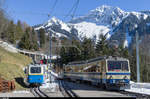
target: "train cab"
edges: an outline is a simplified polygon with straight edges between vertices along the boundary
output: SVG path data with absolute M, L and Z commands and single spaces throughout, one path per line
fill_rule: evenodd
M 112 58 L 114 59 L 107 59 L 106 62 L 107 66 L 106 64 L 106 72 L 105 76 L 106 78 L 105 84 L 106 82 L 107 86 L 119 86 L 117 87 L 129 85 L 130 79 L 130 72 L 129 61 L 127 59 L 123 59 L 119 58 L 120 59 L 116 59 Z
M 40 65 L 30 65 L 28 68 L 28 78 L 27 76 L 28 80 L 27 78 L 29 84 L 32 85 L 41 85 L 44 81 L 45 77 L 44 76 L 44 67 Z

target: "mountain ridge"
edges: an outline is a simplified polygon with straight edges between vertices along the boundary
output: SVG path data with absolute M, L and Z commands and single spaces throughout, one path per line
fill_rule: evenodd
M 47 30 L 51 30 L 52 31 L 60 34 L 59 36 L 61 36 L 61 34 L 66 35 L 69 38 L 76 38 L 82 41 L 84 37 L 92 38 L 96 43 L 100 34 L 105 35 L 107 34 L 107 39 L 114 40 L 118 40 L 119 43 L 120 41 L 120 44 L 126 43 L 126 47 L 128 45 L 127 42 L 129 40 L 125 39 L 121 39 L 118 37 L 122 35 L 125 38 L 126 34 L 126 31 L 125 26 L 129 26 L 129 32 L 133 32 L 135 28 L 134 26 L 142 23 L 143 22 L 148 21 L 150 24 L 149 17 L 150 14 L 146 14 L 145 12 L 137 12 L 133 11 L 129 12 L 126 12 L 122 10 L 118 7 L 114 7 L 105 5 L 102 5 L 93 10 L 90 10 L 89 13 L 84 16 L 79 17 L 72 20 L 68 22 L 64 22 L 60 20 L 55 17 L 53 17 L 44 24 L 38 27 L 35 27 L 35 30 L 40 30 L 38 29 L 43 28 Z M 130 36 L 131 33 L 127 35 Z

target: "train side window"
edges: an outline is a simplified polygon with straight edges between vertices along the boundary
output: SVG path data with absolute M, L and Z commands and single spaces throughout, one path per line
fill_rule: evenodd
M 74 71 L 77 72 L 78 72 L 78 66 L 74 66 Z
M 97 63 L 97 67 L 96 71 L 99 72 L 100 72 L 100 65 L 101 67 L 100 63 Z

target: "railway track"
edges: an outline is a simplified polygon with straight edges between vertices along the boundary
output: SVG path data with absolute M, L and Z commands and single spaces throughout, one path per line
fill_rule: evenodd
M 73 92 L 69 86 L 68 87 L 66 83 L 65 85 L 65 81 L 61 80 L 58 80 L 59 84 L 59 89 L 62 93 L 64 97 L 80 97 L 75 93 Z
M 36 97 L 49 97 L 49 96 L 45 94 L 45 93 L 41 91 L 39 87 L 33 87 L 35 88 L 31 88 L 30 90 L 32 94 Z
M 145 98 L 146 99 L 150 99 L 150 95 L 145 94 L 141 93 L 130 92 L 126 91 L 113 91 L 111 92 L 116 92 L 130 97 L 134 97 L 138 99 Z M 92 87 L 100 89 L 99 88 L 99 87 L 92 85 L 87 85 L 89 86 L 93 86 Z M 107 91 L 109 90 L 104 89 Z

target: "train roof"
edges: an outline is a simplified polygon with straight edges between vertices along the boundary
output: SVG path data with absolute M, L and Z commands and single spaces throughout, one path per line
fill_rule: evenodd
M 117 57 L 109 56 L 105 57 L 107 56 L 103 56 L 99 57 L 87 60 L 83 61 L 79 61 L 71 62 L 64 66 L 78 65 L 82 65 L 83 64 L 95 62 L 101 60 L 105 59 L 110 60 L 128 60 L 128 59 L 121 57 Z
M 44 65 L 39 64 L 30 64 L 27 66 L 32 67 L 40 67 Z

